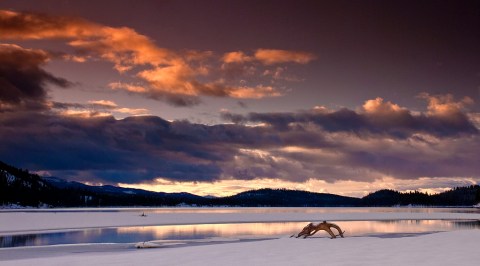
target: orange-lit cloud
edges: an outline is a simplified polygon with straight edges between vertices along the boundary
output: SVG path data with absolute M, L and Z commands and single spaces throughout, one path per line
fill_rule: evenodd
M 44 39 L 63 39 L 67 40 L 69 45 L 83 52 L 94 53 L 105 59 L 114 63 L 117 70 L 122 71 L 127 70 L 136 65 L 148 65 L 170 64 L 170 58 L 176 57 L 171 51 L 158 47 L 147 37 L 138 33 L 134 30 L 126 27 L 116 28 L 90 22 L 86 20 L 78 18 L 57 16 L 29 13 L 22 13 L 10 11 L 0 10 L 0 38 L 13 40 Z
M 88 104 L 74 103 L 69 103 L 49 102 L 48 106 L 59 114 L 63 116 L 72 116 L 84 118 L 101 117 L 112 116 L 116 113 L 136 116 L 137 115 L 144 115 L 149 114 L 149 110 L 144 108 L 135 108 L 119 107 L 117 103 L 109 100 L 89 100 Z
M 148 109 L 142 108 L 117 108 L 112 111 L 117 112 L 132 115 L 144 115 L 149 113 Z
M 115 102 L 107 100 L 92 100 L 87 102 L 95 107 L 102 108 L 109 110 L 111 110 L 111 112 L 116 112 L 124 114 L 135 115 L 144 115 L 149 113 L 148 109 L 142 108 L 133 108 L 119 107 Z
M 473 99 L 469 97 L 465 97 L 459 101 L 455 101 L 453 95 L 449 94 L 443 95 L 431 95 L 427 93 L 422 93 L 417 97 L 428 100 L 428 115 L 449 116 L 454 116 L 458 114 L 462 113 L 466 106 L 472 105 L 474 103 Z
M 244 52 L 240 51 L 233 51 L 235 52 L 231 52 L 225 53 L 223 57 L 222 56 L 222 61 L 226 63 L 242 63 L 250 61 L 254 58 L 253 57 L 247 56 Z
M 368 100 L 364 103 L 363 108 L 366 113 L 375 114 L 384 114 L 401 112 L 406 110 L 405 108 L 401 108 L 399 105 L 391 103 L 390 101 L 384 102 L 383 98 L 377 97 L 376 99 Z
M 87 102 L 90 103 L 90 104 L 102 107 L 111 108 L 116 108 L 118 106 L 115 102 L 107 100 L 91 100 Z
M 148 90 L 144 87 L 136 85 L 126 83 L 118 82 L 113 82 L 108 84 L 108 86 L 112 89 L 117 90 L 119 89 L 124 90 L 129 92 L 138 93 L 146 93 Z
M 138 65 L 149 65 L 153 67 L 158 67 L 161 65 L 170 65 L 176 63 L 177 57 L 172 51 L 158 47 L 147 37 L 138 33 L 134 30 L 129 28 L 115 28 L 103 26 L 98 26 L 96 33 L 92 34 L 89 38 L 75 39 L 69 42 L 70 45 L 80 50 L 94 52 L 104 59 L 114 63 L 115 69 L 120 72 L 124 72 Z
M 262 98 L 267 96 L 270 97 L 282 96 L 282 93 L 270 86 L 265 86 L 259 85 L 255 87 L 240 87 L 232 88 L 229 94 L 231 97 L 236 98 L 250 98 L 257 99 Z
M 200 83 L 195 81 L 185 82 L 179 82 L 179 79 L 174 77 L 177 75 L 181 75 L 181 73 L 175 73 L 175 70 L 171 69 L 171 75 L 161 73 L 169 70 L 165 70 L 144 71 L 139 73 L 144 79 L 149 81 L 151 85 L 151 90 L 141 86 L 118 82 L 110 83 L 109 87 L 113 89 L 120 89 L 134 93 L 149 93 L 152 98 L 175 95 L 195 97 L 202 95 L 237 98 L 242 99 L 258 99 L 266 97 L 275 97 L 284 95 L 280 91 L 270 86 L 266 86 L 258 85 L 254 87 L 243 86 L 233 87 L 221 82 L 205 83 Z
M 272 65 L 274 64 L 289 63 L 306 64 L 317 58 L 314 54 L 302 51 L 298 51 L 275 49 L 257 49 L 252 56 L 248 56 L 247 54 L 242 51 L 236 51 L 225 53 L 222 58 L 223 63 L 244 63 L 254 61 L 256 61 L 266 65 Z
M 44 39 L 63 39 L 67 40 L 69 45 L 77 49 L 83 53 L 93 53 L 115 64 L 115 68 L 119 71 L 126 71 L 136 65 L 148 65 L 157 66 L 161 64 L 171 64 L 171 60 L 178 57 L 171 51 L 158 47 L 147 37 L 138 33 L 134 30 L 126 27 L 116 28 L 94 23 L 78 18 L 45 15 L 41 14 L 27 13 L 22 13 L 0 10 L 0 38 L 13 40 Z
M 1 26 L 0 37 L 4 39 L 67 39 L 69 45 L 75 48 L 82 53 L 92 53 L 104 59 L 114 63 L 114 68 L 120 72 L 126 71 L 137 65 L 149 65 L 153 68 L 163 64 L 170 65 L 175 65 L 174 58 L 178 58 L 173 52 L 157 47 L 148 37 L 144 36 L 129 28 L 117 28 L 109 27 L 76 18 L 19 13 L 8 11 L 0 11 Z M 64 58 L 79 62 L 85 62 L 85 57 L 74 55 L 65 55 Z
M 256 60 L 268 65 L 283 63 L 289 63 L 289 62 L 301 64 L 306 64 L 315 59 L 317 57 L 310 53 L 305 52 L 301 51 L 294 51 L 275 49 L 257 49 L 254 56 Z
M 195 76 L 195 70 L 190 67 L 185 61 L 180 60 L 168 66 L 153 68 L 139 72 L 138 76 L 145 80 L 149 82 L 153 89 L 152 93 L 160 93 L 162 92 L 176 94 L 192 96 L 196 96 L 200 94 L 200 92 L 193 83 L 192 77 Z
M 111 89 L 120 89 L 155 99 L 165 100 L 175 105 L 190 105 L 200 103 L 199 96 L 208 96 L 258 99 L 266 97 L 273 97 L 282 95 L 276 88 L 257 84 L 246 86 L 221 78 L 232 69 L 219 67 L 217 63 L 209 61 L 214 53 L 210 51 L 191 51 L 175 52 L 171 50 L 159 47 L 148 37 L 137 32 L 133 29 L 126 27 L 110 27 L 88 21 L 80 18 L 56 16 L 0 10 L 0 38 L 12 40 L 30 40 L 57 39 L 65 42 L 75 49 L 75 54 L 63 54 L 62 59 L 77 62 L 84 62 L 91 58 L 99 58 L 113 63 L 115 69 L 121 73 L 134 70 L 134 77 L 141 80 L 143 85 L 134 85 L 126 83 L 109 83 Z M 242 63 L 254 60 L 266 65 L 285 63 L 294 63 L 305 64 L 316 58 L 311 54 L 306 52 L 268 49 L 258 49 L 253 56 L 247 56 L 243 51 L 237 51 L 224 54 L 218 61 L 225 63 Z M 216 67 L 216 71 L 210 70 Z
M 107 112 L 102 112 L 90 110 L 66 109 L 68 110 L 65 110 L 61 111 L 58 113 L 62 116 L 67 116 L 83 118 L 88 118 L 103 117 L 107 117 L 111 116 L 111 113 Z
M 98 30 L 101 26 L 97 24 L 89 22 L 85 20 L 77 18 L 53 16 L 29 13 L 22 13 L 5 10 L 0 10 L 0 28 L 2 29 L 0 32 L 0 38 L 5 39 L 25 40 L 32 39 L 68 39 L 87 38 L 100 35 L 101 34 Z
M 78 63 L 82 63 L 87 62 L 88 58 L 88 57 L 79 56 L 77 55 L 72 55 L 66 54 L 62 56 L 63 59 L 67 61 L 77 62 Z

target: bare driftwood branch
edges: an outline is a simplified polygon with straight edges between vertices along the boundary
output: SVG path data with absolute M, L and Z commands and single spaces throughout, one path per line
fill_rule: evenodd
M 310 223 L 302 229 L 302 231 L 295 236 L 295 234 L 290 237 L 296 236 L 294 237 L 298 238 L 301 237 L 305 238 L 313 235 L 319 231 L 322 230 L 326 231 L 330 235 L 332 239 L 337 237 L 335 236 L 341 236 L 343 239 L 345 231 L 342 231 L 340 227 L 337 225 L 332 223 L 328 223 L 325 221 L 322 222 L 316 225 L 312 223 Z M 338 231 L 338 235 L 334 234 L 332 230 L 331 229 L 332 227 L 336 229 Z

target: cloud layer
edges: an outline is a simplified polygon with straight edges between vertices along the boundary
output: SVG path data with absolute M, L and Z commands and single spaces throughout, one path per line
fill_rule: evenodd
M 108 84 L 111 89 L 121 90 L 158 100 L 162 100 L 177 106 L 187 106 L 197 104 L 201 102 L 200 96 L 240 98 L 239 99 L 251 98 L 256 99 L 267 97 L 274 97 L 282 95 L 278 89 L 266 84 L 271 82 L 266 76 L 261 80 L 252 77 L 257 70 L 260 74 L 268 69 L 268 65 L 291 63 L 305 64 L 314 59 L 313 55 L 305 52 L 269 49 L 258 49 L 251 58 L 263 66 L 249 66 L 250 72 L 240 72 L 248 77 L 242 80 L 249 80 L 249 84 L 240 82 L 228 78 L 231 68 L 221 66 L 222 64 L 232 62 L 240 63 L 245 56 L 244 62 L 250 61 L 244 53 L 240 51 L 221 58 L 216 56 L 210 51 L 201 52 L 197 51 L 174 51 L 157 46 L 150 38 L 137 32 L 133 29 L 125 27 L 111 27 L 92 22 L 79 18 L 65 17 L 31 13 L 21 13 L 10 11 L 0 10 L 0 39 L 9 40 L 56 40 L 65 42 L 76 50 L 73 54 L 64 54 L 63 59 L 79 63 L 94 59 L 105 60 L 114 64 L 114 68 L 121 73 L 131 72 L 135 78 L 129 82 L 115 82 Z
M 167 121 L 157 116 L 139 116 L 116 120 L 108 112 L 104 114 L 76 115 L 58 111 L 64 109 L 82 109 L 84 105 L 53 104 L 50 111 L 23 112 L 13 111 L 4 112 L 0 119 L 0 138 L 9 140 L 0 146 L 0 151 L 5 161 L 21 166 L 79 180 L 109 183 L 149 183 L 159 178 L 175 181 L 199 181 L 275 179 L 291 182 L 305 182 L 309 180 L 322 180 L 330 183 L 344 181 L 367 182 L 387 178 L 399 179 L 479 177 L 480 133 L 462 108 L 469 100 L 456 101 L 450 96 L 424 96 L 428 100 L 427 113 L 416 113 L 380 98 L 369 100 L 357 111 L 347 109 L 331 110 L 320 108 L 293 113 L 251 113 L 247 115 L 223 114 L 224 118 L 237 123 L 207 126 L 186 121 Z M 115 103 L 98 99 L 87 104 L 106 111 L 120 108 Z
M 307 125 L 314 125 L 320 127 L 323 131 L 331 133 L 353 133 L 364 136 L 385 136 L 403 139 L 409 138 L 417 134 L 425 134 L 437 137 L 452 137 L 464 135 L 478 135 L 478 130 L 462 109 L 465 104 L 473 100 L 466 98 L 456 103 L 451 95 L 441 96 L 431 96 L 423 93 L 422 98 L 428 99 L 428 113 L 414 114 L 407 109 L 379 98 L 366 101 L 359 112 L 347 109 L 342 109 L 334 111 L 318 108 L 308 111 L 293 113 L 251 113 L 247 115 L 240 115 L 228 113 L 222 113 L 223 118 L 233 123 L 245 123 L 249 122 L 266 124 L 280 131 L 287 131 Z
M 451 95 L 432 95 L 424 93 L 417 96 L 427 102 L 424 112 L 414 111 L 379 97 L 365 101 L 357 110 L 345 108 L 334 110 L 319 106 L 306 111 L 238 114 L 222 112 L 225 124 L 207 125 L 183 121 L 168 121 L 158 116 L 145 116 L 149 111 L 142 108 L 126 108 L 108 99 L 95 99 L 82 103 L 53 102 L 48 95 L 48 86 L 70 87 L 72 83 L 45 71 L 43 67 L 48 61 L 61 58 L 74 63 L 98 60 L 110 62 L 116 70 L 133 78 L 110 82 L 108 88 L 168 102 L 177 106 L 188 106 L 200 103 L 202 97 L 226 97 L 240 99 L 255 99 L 280 96 L 286 93 L 276 87 L 277 82 L 296 81 L 300 79 L 283 74 L 287 69 L 286 64 L 306 64 L 315 59 L 315 55 L 306 52 L 264 48 L 250 51 L 235 51 L 217 55 L 210 51 L 174 51 L 160 47 L 148 37 L 126 27 L 111 27 L 76 18 L 6 11 L 0 11 L 0 39 L 5 40 L 51 40 L 67 44 L 75 52 L 69 53 L 25 48 L 12 44 L 0 44 L 0 139 L 0 159 L 20 167 L 50 172 L 61 177 L 92 182 L 135 184 L 153 182 L 158 179 L 170 181 L 204 182 L 238 180 L 278 180 L 291 183 L 310 182 L 316 180 L 330 184 L 354 182 L 370 183 L 376 180 L 429 180 L 455 178 L 479 179 L 480 138 L 478 114 L 467 112 L 473 100 L 467 97 L 457 100 Z M 118 113 L 131 116 L 118 120 L 111 115 Z

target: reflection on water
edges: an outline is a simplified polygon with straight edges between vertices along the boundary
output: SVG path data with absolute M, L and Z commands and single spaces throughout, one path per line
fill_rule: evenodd
M 130 243 L 155 240 L 207 239 L 216 237 L 233 238 L 281 237 L 297 233 L 305 226 L 306 222 L 288 222 L 284 223 L 255 223 L 221 224 L 182 225 L 166 226 L 141 226 L 97 229 L 89 229 L 76 231 L 8 236 L 0 236 L 0 247 L 32 246 L 66 244 L 91 243 Z M 399 220 L 397 221 L 345 221 L 335 222 L 346 232 L 345 236 L 361 236 L 381 234 L 406 233 L 420 233 L 469 229 L 480 229 L 480 221 L 476 220 L 455 221 L 435 220 Z M 322 237 L 327 237 L 326 232 L 321 231 L 315 236 Z

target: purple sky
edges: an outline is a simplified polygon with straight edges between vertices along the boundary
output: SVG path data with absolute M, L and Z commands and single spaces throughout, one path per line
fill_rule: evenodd
M 257 187 L 286 187 L 359 196 L 380 188 L 437 192 L 453 186 L 479 183 L 480 139 L 479 132 L 480 114 L 480 4 L 476 1 L 120 1 L 7 1 L 0 2 L 0 88 L 0 159 L 17 166 L 69 179 L 92 183 L 117 184 L 166 191 L 186 190 L 199 194 L 228 194 Z

